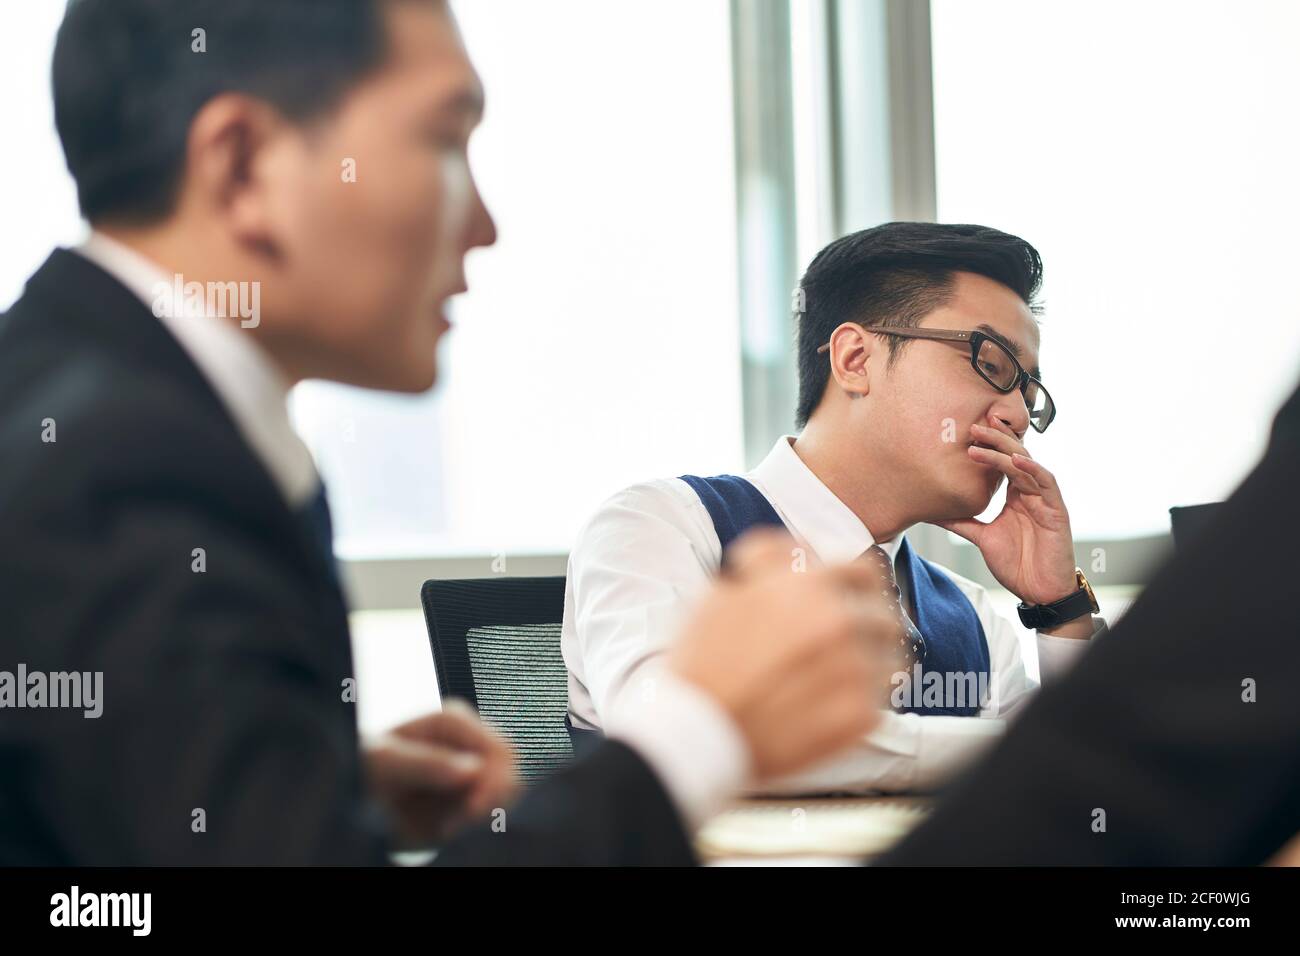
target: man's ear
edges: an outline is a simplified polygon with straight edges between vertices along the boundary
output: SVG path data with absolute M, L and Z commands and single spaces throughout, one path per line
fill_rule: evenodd
M 858 397 L 868 394 L 870 390 L 870 373 L 869 360 L 876 345 L 877 337 L 866 332 L 863 327 L 853 323 L 843 323 L 833 331 L 830 340 L 829 356 L 832 376 L 837 386 L 851 397 Z
M 277 147 L 282 146 L 285 121 L 275 110 L 259 100 L 239 94 L 222 94 L 207 102 L 192 121 L 187 141 L 187 157 L 184 189 L 187 199 L 214 224 L 229 229 L 238 244 L 268 249 L 274 248 L 275 171 L 285 157 L 276 158 Z

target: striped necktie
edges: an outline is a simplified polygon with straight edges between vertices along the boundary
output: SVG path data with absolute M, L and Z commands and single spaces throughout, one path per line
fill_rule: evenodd
M 915 662 L 924 661 L 927 653 L 925 640 L 903 607 L 900 590 L 898 586 L 893 563 L 888 554 L 879 545 L 873 545 L 862 555 L 863 559 L 874 563 L 879 569 L 886 583 L 885 596 L 889 602 L 890 610 L 898 617 L 902 632 L 900 644 L 909 671 Z

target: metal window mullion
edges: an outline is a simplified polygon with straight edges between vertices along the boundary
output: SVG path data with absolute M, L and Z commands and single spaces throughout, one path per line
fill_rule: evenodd
M 795 164 L 793 138 L 790 8 L 788 0 L 732 0 L 731 7 L 738 266 L 745 461 L 750 467 L 764 456 L 776 436 L 793 427 L 795 394 L 791 298 L 797 275 L 796 248 Z

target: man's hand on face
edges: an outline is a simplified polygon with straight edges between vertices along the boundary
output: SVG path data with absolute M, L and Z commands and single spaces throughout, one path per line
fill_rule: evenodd
M 898 643 L 899 620 L 886 610 L 883 579 L 865 561 L 842 567 L 795 570 L 794 541 L 784 533 L 762 528 L 745 534 L 728 552 L 727 573 L 696 610 L 667 659 L 674 672 L 709 694 L 731 715 L 749 745 L 752 771 L 757 783 L 794 772 L 846 747 L 877 726 L 888 696 L 890 674 L 900 666 L 891 653 Z
M 971 438 L 987 447 L 973 445 L 968 449 L 971 459 L 997 469 L 1009 479 L 1005 505 L 998 517 L 986 524 L 973 517 L 934 522 L 940 526 L 957 534 L 979 548 L 991 573 L 1002 585 L 1028 605 L 1050 604 L 1076 591 L 1074 547 L 1068 513 L 1056 480 L 1049 470 L 1030 458 L 1023 444 L 1005 423 L 991 413 L 985 423 L 972 425 Z
M 365 766 L 372 792 L 389 813 L 403 847 L 424 847 L 440 842 L 465 823 L 507 804 L 517 792 L 513 751 L 505 740 L 482 724 L 469 706 L 458 700 L 446 700 L 441 711 L 402 724 L 365 747 Z

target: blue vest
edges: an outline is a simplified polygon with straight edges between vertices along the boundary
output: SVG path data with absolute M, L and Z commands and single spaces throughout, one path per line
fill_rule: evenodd
M 978 716 L 979 709 L 978 693 L 991 686 L 990 656 L 986 637 L 974 606 L 943 571 L 914 552 L 904 536 L 897 561 L 908 570 L 916 616 L 914 622 L 926 641 L 927 653 L 921 668 L 921 682 L 913 680 L 912 699 L 894 709 L 926 715 Z M 725 556 L 731 542 L 750 527 L 761 525 L 785 526 L 763 494 L 744 478 L 728 475 L 705 478 L 690 475 L 680 477 L 696 492 L 711 518 Z M 959 698 L 947 688 L 949 674 L 974 675 L 974 681 L 967 681 Z M 929 674 L 935 673 L 943 691 L 927 707 L 924 703 L 926 686 L 935 683 Z

